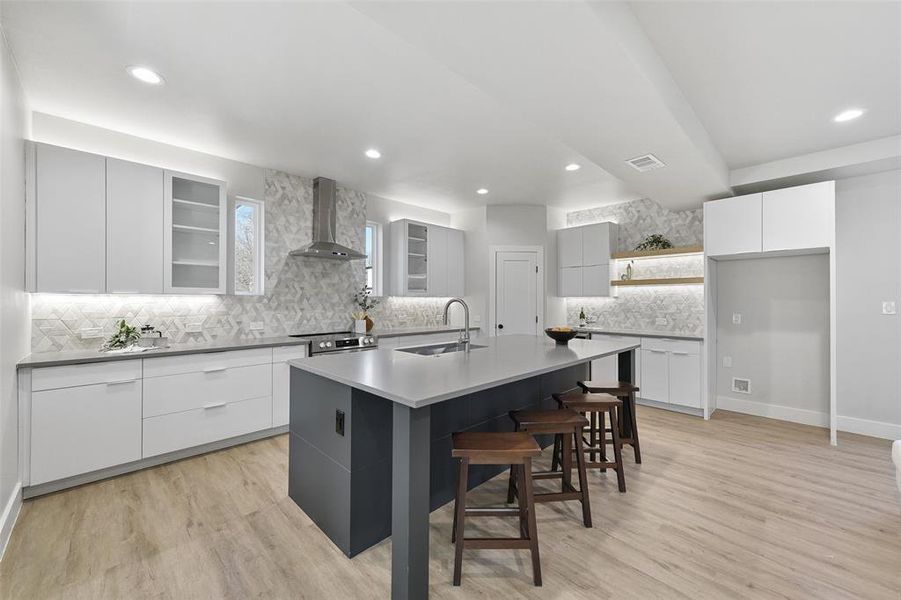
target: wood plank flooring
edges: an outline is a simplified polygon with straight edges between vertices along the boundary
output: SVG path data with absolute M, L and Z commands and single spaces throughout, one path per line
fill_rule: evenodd
M 452 588 L 451 504 L 433 513 L 431 521 L 431 597 L 439 599 L 484 598 L 624 599 L 687 598 L 901 599 L 901 514 L 888 441 L 841 434 L 839 448 L 830 448 L 825 430 L 721 411 L 710 421 L 640 406 L 639 413 L 644 465 L 635 465 L 626 451 L 627 494 L 618 493 L 614 474 L 590 473 L 594 529 L 581 527 L 579 502 L 540 505 L 537 510 L 544 588 L 532 588 L 528 554 L 524 551 L 465 551 L 462 588 Z M 360 599 L 389 597 L 390 539 L 349 561 L 287 497 L 287 437 L 281 436 L 26 501 L 0 569 L 0 599 L 133 599 L 251 598 Z M 471 500 L 497 505 L 506 495 L 506 474 L 473 491 Z M 474 518 L 468 532 L 512 534 L 513 521 Z

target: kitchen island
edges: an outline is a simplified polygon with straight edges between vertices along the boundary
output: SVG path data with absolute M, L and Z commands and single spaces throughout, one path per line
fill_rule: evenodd
M 456 472 L 451 455 L 451 434 L 457 431 L 511 431 L 513 426 L 507 414 L 510 410 L 554 407 L 550 394 L 575 389 L 576 381 L 587 378 L 590 360 L 619 354 L 621 379 L 632 381 L 636 343 L 576 340 L 562 346 L 543 336 L 509 335 L 473 338 L 471 350 L 430 356 L 405 351 L 405 347 L 312 357 L 291 361 L 289 480 L 289 495 L 344 553 L 351 557 L 390 535 L 392 539 L 392 598 L 427 598 L 428 592 L 429 513 L 453 498 Z M 468 487 L 474 487 L 501 472 L 497 467 L 486 467 L 470 472 Z

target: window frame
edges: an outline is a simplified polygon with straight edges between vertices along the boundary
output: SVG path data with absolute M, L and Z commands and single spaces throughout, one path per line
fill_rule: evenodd
M 383 289 L 382 236 L 383 224 L 373 221 L 366 221 L 364 232 L 364 251 L 365 249 L 365 233 L 367 229 L 372 229 L 372 256 L 368 257 L 372 267 L 364 267 L 364 270 L 371 268 L 373 275 L 372 279 L 373 283 L 370 293 L 373 297 L 381 297 Z
M 232 243 L 233 247 L 232 258 L 235 266 L 234 271 L 234 294 L 240 296 L 259 296 L 264 295 L 265 283 L 265 205 L 263 201 L 245 197 L 236 196 L 231 219 L 233 224 Z M 254 263 L 255 272 L 254 289 L 250 291 L 238 290 L 237 275 L 237 253 L 238 249 L 237 236 L 238 232 L 237 221 L 237 211 L 242 206 L 252 206 L 256 217 L 254 225 L 255 252 Z

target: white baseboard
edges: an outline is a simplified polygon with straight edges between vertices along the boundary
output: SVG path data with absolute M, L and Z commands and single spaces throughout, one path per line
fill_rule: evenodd
M 838 415 L 837 418 L 837 429 L 840 431 L 853 433 L 893 440 L 901 440 L 901 424 L 896 424 Z
M 17 483 L 0 517 L 0 559 L 1 561 L 6 549 L 22 505 L 21 483 Z
M 823 427 L 829 427 L 829 414 L 821 412 L 778 405 L 774 405 L 726 396 L 717 396 L 717 409 L 724 410 L 765 417 L 808 425 Z
M 717 396 L 717 408 L 724 410 L 788 421 L 802 424 L 829 428 L 829 414 L 820 412 L 778 405 L 772 405 L 731 397 Z M 901 440 L 901 424 L 895 424 L 838 415 L 837 420 L 837 431 L 859 434 L 884 439 Z

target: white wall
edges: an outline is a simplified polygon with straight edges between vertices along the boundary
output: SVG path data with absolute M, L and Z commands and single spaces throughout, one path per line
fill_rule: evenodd
M 465 294 L 464 299 L 469 306 L 473 323 L 482 326 L 487 326 L 488 282 L 489 277 L 488 260 L 488 246 L 486 208 L 482 207 L 457 212 L 451 215 L 451 227 L 464 230 L 465 278 Z
M 20 478 L 18 444 L 18 424 L 16 363 L 28 353 L 30 342 L 29 298 L 24 289 L 24 261 L 25 239 L 24 140 L 27 134 L 25 100 L 14 63 L 4 38 L 0 43 L 0 555 L 4 549 L 21 501 L 19 489 Z
M 901 169 L 836 181 L 837 261 L 837 386 L 839 429 L 862 432 L 879 431 L 885 437 L 901 439 L 901 316 L 881 314 L 881 301 L 894 300 L 901 310 Z
M 753 259 L 734 261 L 719 261 L 717 268 L 717 396 L 719 408 L 743 408 L 747 411 L 819 425 L 827 425 L 829 408 L 829 272 L 828 255 L 803 256 Z M 751 393 L 747 395 L 730 391 L 732 376 L 751 379 Z M 732 356 L 732 368 L 723 367 L 723 356 Z M 732 313 L 741 313 L 741 324 L 732 324 Z M 741 406 L 745 401 L 768 406 L 764 407 Z M 740 404 L 731 407 L 728 398 Z

